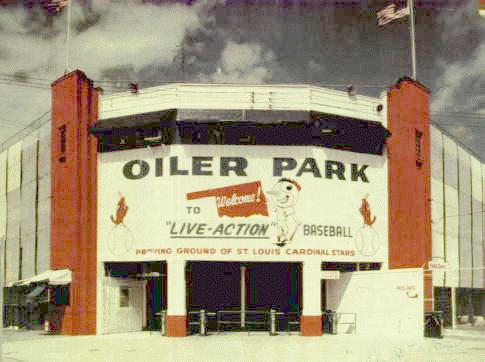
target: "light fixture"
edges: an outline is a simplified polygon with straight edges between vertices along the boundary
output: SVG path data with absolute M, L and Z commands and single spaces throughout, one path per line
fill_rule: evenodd
M 346 86 L 346 90 L 348 95 L 351 96 L 355 96 L 356 92 L 355 94 L 355 88 L 353 84 L 350 84 Z
M 137 94 L 139 90 L 139 87 L 138 83 L 129 83 L 129 88 L 132 94 Z
M 162 136 L 160 135 L 158 136 L 148 137 L 144 137 L 144 144 L 150 147 L 158 146 L 162 145 Z
M 324 128 L 320 129 L 320 134 L 323 135 L 334 135 L 336 134 L 336 130 L 331 128 Z

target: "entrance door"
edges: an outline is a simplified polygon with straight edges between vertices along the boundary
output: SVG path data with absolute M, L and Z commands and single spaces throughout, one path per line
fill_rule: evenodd
M 143 327 L 144 307 L 144 285 L 139 282 L 132 283 L 109 285 L 104 286 L 104 303 L 105 307 L 104 314 L 104 333 L 116 333 L 137 331 L 141 331 Z

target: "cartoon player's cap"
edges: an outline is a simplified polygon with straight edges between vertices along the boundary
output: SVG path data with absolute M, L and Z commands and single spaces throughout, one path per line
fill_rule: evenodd
M 301 186 L 294 180 L 286 178 L 280 178 L 282 179 L 278 180 L 278 183 L 284 182 L 288 182 L 293 184 L 297 189 L 299 191 L 301 190 Z

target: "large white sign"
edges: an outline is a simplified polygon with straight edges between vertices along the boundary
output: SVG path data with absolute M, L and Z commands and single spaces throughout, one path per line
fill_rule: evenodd
M 173 258 L 203 260 L 247 260 L 298 261 L 310 259 L 332 261 L 362 261 L 385 262 L 387 258 L 387 214 L 387 170 L 386 157 L 304 146 L 234 146 L 209 145 L 175 145 L 100 154 L 98 168 L 98 246 L 100 261 L 163 260 Z

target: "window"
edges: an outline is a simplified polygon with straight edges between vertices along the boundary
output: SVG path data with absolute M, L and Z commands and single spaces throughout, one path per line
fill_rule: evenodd
M 66 161 L 66 143 L 67 141 L 66 136 L 67 128 L 66 130 L 66 125 L 63 125 L 58 128 L 59 134 L 59 146 L 60 154 L 58 160 L 62 163 Z
M 359 263 L 359 269 L 360 271 L 375 270 L 380 270 L 381 268 L 381 264 L 383 263 L 370 262 L 372 263 Z
M 415 148 L 416 162 L 416 166 L 419 168 L 423 167 L 422 166 L 424 161 L 422 155 L 422 139 L 423 133 L 420 131 L 416 130 L 415 135 Z
M 239 140 L 239 144 L 244 145 L 255 145 L 256 143 L 256 139 L 255 135 L 248 135 L 246 136 L 240 136 Z
M 51 302 L 52 300 L 55 305 L 69 305 L 69 287 L 67 286 L 59 286 L 52 289 L 53 294 L 51 298 Z
M 344 262 L 323 262 L 322 265 L 322 270 L 335 270 L 343 272 L 352 272 L 357 270 L 357 265 L 356 263 Z
M 125 287 L 121 287 L 120 290 L 120 307 L 129 307 L 129 288 Z

